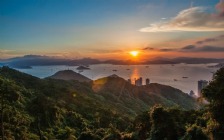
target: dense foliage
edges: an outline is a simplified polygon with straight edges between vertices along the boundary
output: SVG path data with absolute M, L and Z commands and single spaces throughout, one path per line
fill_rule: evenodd
M 136 116 L 128 107 L 117 103 L 113 103 L 114 98 L 103 91 L 104 96 L 100 96 L 91 89 L 91 83 L 82 83 L 75 81 L 66 81 L 47 79 L 42 80 L 3 66 L 0 70 L 0 79 L 1 127 L 1 139 L 9 139 L 28 140 L 32 139 L 43 140 L 51 139 L 68 140 L 145 140 L 180 140 L 204 140 L 211 139 L 220 140 L 224 139 L 224 122 L 223 118 L 224 114 L 224 68 L 219 69 L 210 83 L 202 92 L 206 100 L 211 103 L 199 110 L 187 110 L 180 107 L 164 107 L 164 105 L 155 105 Z M 112 101 L 108 101 L 107 95 Z

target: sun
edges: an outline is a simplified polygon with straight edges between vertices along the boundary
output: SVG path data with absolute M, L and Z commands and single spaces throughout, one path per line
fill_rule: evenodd
M 138 51 L 132 51 L 128 53 L 134 57 L 137 57 L 139 53 Z

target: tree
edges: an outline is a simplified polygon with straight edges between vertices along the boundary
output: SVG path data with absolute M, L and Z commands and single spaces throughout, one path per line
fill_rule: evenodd
M 87 132 L 82 132 L 79 138 L 77 139 L 80 140 L 100 140 L 100 138 L 96 135 L 89 131 L 85 131 Z
M 4 118 L 3 112 L 4 114 L 4 96 L 5 92 L 4 89 L 4 85 L 5 85 L 3 80 L 1 78 L 0 80 L 0 85 L 1 99 L 1 136 L 2 140 L 4 140 L 4 128 L 3 121 L 4 123 L 3 118 L 4 120 L 3 116 Z
M 150 133 L 150 140 L 160 140 L 165 139 L 170 140 L 174 140 L 178 139 L 178 135 L 177 135 L 175 123 L 170 113 L 164 108 L 160 105 L 156 105 L 151 109 L 150 114 L 150 116 L 152 124 L 152 125 Z
M 2 140 L 4 140 L 4 116 L 5 102 L 5 98 L 7 97 L 5 97 L 8 90 L 8 84 L 9 82 L 8 81 L 4 79 L 0 79 L 0 86 L 1 100 L 1 136 Z
M 218 123 L 218 124 L 214 131 L 213 129 L 213 134 L 215 139 L 224 139 L 224 68 L 221 68 L 214 74 L 213 79 L 209 84 L 210 85 L 206 86 L 202 91 L 202 94 L 205 99 L 209 102 L 209 113 L 211 114 L 211 118 L 216 121 L 213 123 Z
M 186 133 L 182 139 L 183 140 L 208 140 L 207 136 L 203 133 L 202 128 L 196 125 L 193 125 L 187 128 L 187 132 Z
M 151 127 L 150 117 L 149 112 L 143 112 L 142 114 L 137 116 L 134 121 L 134 128 L 137 129 L 138 135 L 138 139 L 141 140 L 147 139 L 149 136 L 150 131 Z

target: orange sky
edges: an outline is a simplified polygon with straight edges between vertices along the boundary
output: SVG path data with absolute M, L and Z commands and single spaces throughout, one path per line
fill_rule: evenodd
M 26 0 L 22 3 L 18 1 L 9 0 L 5 1 L 0 1 L 1 16 L 0 17 L 0 59 L 9 58 L 31 54 L 36 55 L 44 55 L 72 59 L 89 57 L 99 59 L 133 59 L 128 52 L 135 50 L 140 51 L 139 56 L 134 59 L 140 61 L 146 59 L 151 59 L 155 57 L 194 57 L 223 58 L 224 56 L 224 0 L 199 1 L 195 1 L 193 5 L 190 1 L 170 0 L 171 1 L 145 0 L 129 0 L 128 4 L 125 0 L 116 0 L 98 1 L 97 3 L 93 0 L 86 0 L 86 2 L 65 0 L 44 1 L 44 2 Z

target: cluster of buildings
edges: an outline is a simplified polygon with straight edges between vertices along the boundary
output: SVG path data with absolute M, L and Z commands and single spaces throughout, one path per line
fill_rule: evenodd
M 205 80 L 199 80 L 198 83 L 198 97 L 201 97 L 202 95 L 202 89 L 207 86 L 209 82 Z M 191 90 L 189 94 L 191 96 L 195 96 L 195 93 Z
M 198 83 L 198 97 L 201 97 L 202 95 L 202 89 L 207 86 L 209 82 L 205 80 L 199 80 Z M 143 78 L 142 77 L 136 78 L 138 79 L 135 78 L 133 82 L 134 84 L 134 85 L 138 86 L 142 86 L 143 84 Z M 146 78 L 145 83 L 147 85 L 151 84 L 150 83 L 150 79 L 148 78 Z M 195 95 L 194 91 L 191 90 L 189 94 L 191 96 L 195 96 Z M 132 80 L 130 79 L 126 80 L 131 84 L 132 84 Z
M 143 81 L 142 77 L 141 76 L 140 78 L 136 79 L 135 77 L 134 81 L 134 85 L 138 86 L 142 86 L 143 84 L 142 80 Z M 148 85 L 150 84 L 150 79 L 148 77 L 145 82 L 147 86 Z M 132 84 L 132 83 L 131 79 L 128 79 L 128 82 Z

